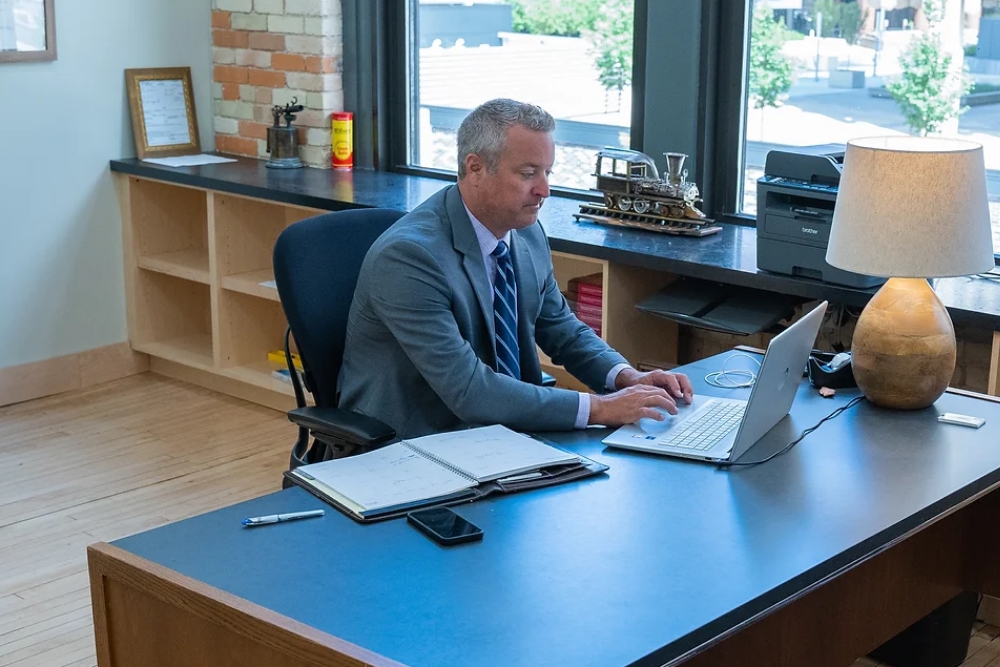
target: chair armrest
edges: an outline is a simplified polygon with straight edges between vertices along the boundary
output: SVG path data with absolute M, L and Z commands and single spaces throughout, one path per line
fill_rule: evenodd
M 290 421 L 315 433 L 356 445 L 369 445 L 383 443 L 396 437 L 395 431 L 386 424 L 374 418 L 351 411 L 328 407 L 313 407 L 295 408 L 286 414 Z

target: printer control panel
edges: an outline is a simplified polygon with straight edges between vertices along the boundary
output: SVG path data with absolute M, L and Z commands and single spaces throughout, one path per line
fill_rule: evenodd
M 823 192 L 836 195 L 838 191 L 838 186 L 821 183 L 812 183 L 805 181 L 778 176 L 772 176 L 766 175 L 758 180 L 759 184 L 797 188 L 809 191 L 818 192 Z

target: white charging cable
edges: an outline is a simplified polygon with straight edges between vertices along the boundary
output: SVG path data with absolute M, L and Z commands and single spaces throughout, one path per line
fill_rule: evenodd
M 729 389 L 751 387 L 755 382 L 757 378 L 757 374 L 751 370 L 743 369 L 728 370 L 727 367 L 730 361 L 736 358 L 743 357 L 750 359 L 760 368 L 761 363 L 756 357 L 746 354 L 740 353 L 736 353 L 727 358 L 723 365 L 723 370 L 707 374 L 704 379 L 710 385 L 716 387 Z M 743 378 L 742 380 L 734 379 L 735 378 Z

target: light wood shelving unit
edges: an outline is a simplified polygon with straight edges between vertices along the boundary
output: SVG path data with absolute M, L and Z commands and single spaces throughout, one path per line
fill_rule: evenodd
M 279 365 L 267 361 L 267 352 L 282 348 L 286 324 L 276 289 L 262 284 L 273 280 L 270 255 L 278 235 L 288 225 L 323 211 L 125 175 L 114 174 L 122 212 L 129 336 L 133 349 L 149 354 L 151 370 L 284 411 L 295 406 L 291 386 L 270 376 Z
M 277 365 L 267 360 L 267 352 L 282 348 L 286 324 L 276 289 L 263 284 L 273 280 L 271 253 L 279 233 L 290 224 L 325 211 L 116 173 L 115 178 L 122 212 L 129 333 L 132 349 L 149 354 L 152 371 L 281 410 L 295 407 L 291 386 L 270 376 Z M 673 275 L 557 252 L 553 254 L 555 272 L 562 291 L 571 278 L 600 273 L 603 278 L 602 337 L 634 364 L 647 360 L 673 362 L 677 359 L 678 325 L 637 311 L 633 305 L 675 279 Z M 561 386 L 583 389 L 579 382 L 539 352 L 544 370 L 554 375 Z

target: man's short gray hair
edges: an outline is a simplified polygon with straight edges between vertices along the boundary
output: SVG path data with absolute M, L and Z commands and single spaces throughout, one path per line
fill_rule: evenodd
M 555 119 L 539 106 L 504 98 L 500 98 L 483 103 L 472 111 L 461 123 L 457 134 L 458 175 L 459 179 L 464 178 L 466 172 L 465 159 L 469 154 L 476 154 L 483 160 L 489 173 L 495 173 L 502 154 L 506 147 L 506 132 L 512 125 L 520 125 L 530 130 L 542 132 L 552 132 L 555 128 Z

